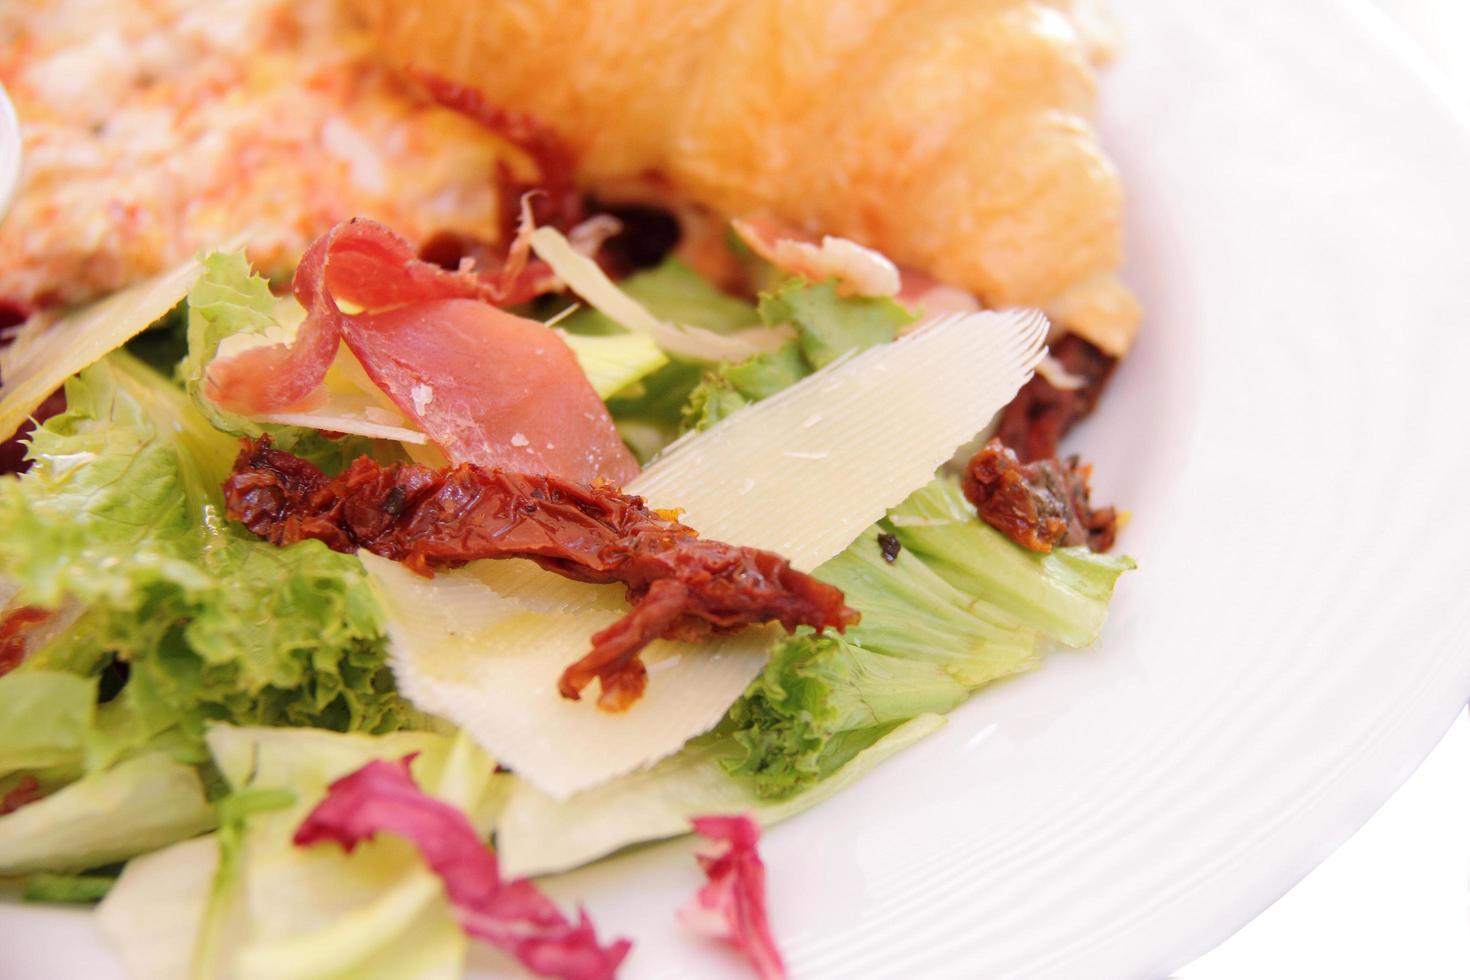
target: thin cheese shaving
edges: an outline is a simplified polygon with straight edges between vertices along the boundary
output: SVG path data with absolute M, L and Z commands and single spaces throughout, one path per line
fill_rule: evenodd
M 199 262 L 193 259 L 167 272 L 51 322 L 36 318 L 24 327 L 11 346 L 0 353 L 0 438 L 10 435 L 64 381 L 138 335 L 180 303 L 203 270 Z M 238 249 L 242 243 L 238 240 L 225 244 L 221 249 Z
M 713 726 L 759 671 L 776 634 L 764 627 L 700 645 L 697 656 L 681 656 L 686 645 L 659 640 L 642 652 L 652 677 L 645 695 L 628 715 L 600 711 L 589 697 L 575 703 L 559 696 L 556 683 L 568 663 L 585 652 L 589 637 L 618 617 L 623 609 L 620 588 L 583 586 L 590 595 L 577 601 L 592 607 L 573 611 L 524 603 L 493 590 L 472 567 L 424 579 L 398 564 L 363 552 L 360 556 L 386 615 L 399 688 L 417 705 L 460 724 L 482 744 L 503 746 L 502 762 L 558 799 L 670 754 L 691 737 Z M 535 568 L 540 577 L 556 577 Z
M 428 436 L 421 431 L 370 419 L 366 414 L 344 413 L 330 404 L 310 413 L 275 413 L 259 416 L 260 421 L 353 435 L 417 445 L 427 444 Z
M 1011 398 L 1034 369 L 1047 329 L 1046 319 L 1032 310 L 958 316 L 832 365 L 792 387 L 676 444 L 627 487 L 657 507 L 682 507 L 684 520 L 708 537 L 776 551 L 808 570 L 837 553 L 890 508 L 933 477 L 934 470 Z M 559 672 L 586 652 L 590 635 L 612 622 L 623 610 L 621 589 L 568 582 L 525 562 L 479 563 L 426 580 L 386 560 L 362 555 L 387 615 L 394 669 L 400 687 L 416 704 L 459 725 L 517 774 L 558 799 L 655 762 L 714 725 L 763 665 L 773 631 L 756 629 L 696 645 L 659 642 L 644 652 L 651 678 L 644 699 L 623 715 L 600 712 L 590 698 L 570 703 L 556 693 Z
M 1086 379 L 1070 373 L 1060 361 L 1048 354 L 1037 365 L 1036 372 L 1054 388 L 1063 391 L 1078 390 L 1086 384 Z
M 660 320 L 612 282 L 594 260 L 582 254 L 555 228 L 540 227 L 531 236 L 531 247 L 568 287 L 589 304 L 628 330 L 648 335 L 665 351 L 695 360 L 712 361 L 737 361 L 778 348 L 795 336 L 790 330 L 758 328 L 727 334 L 721 334 L 700 328 L 673 324 Z
M 816 281 L 832 277 L 837 277 L 848 294 L 863 296 L 894 296 L 900 291 L 901 280 L 898 269 L 886 256 L 849 239 L 828 235 L 823 238 L 820 245 L 784 238 L 777 241 L 774 250 L 774 261 L 780 268 L 801 274 Z
M 674 443 L 627 488 L 646 497 L 654 507 L 682 507 L 682 520 L 705 535 L 783 554 L 799 569 L 810 570 L 837 553 L 886 511 L 931 479 L 936 468 L 987 423 L 1029 377 L 1039 358 L 1048 323 L 1039 312 L 1019 310 L 954 316 L 838 363 L 700 433 L 693 433 Z

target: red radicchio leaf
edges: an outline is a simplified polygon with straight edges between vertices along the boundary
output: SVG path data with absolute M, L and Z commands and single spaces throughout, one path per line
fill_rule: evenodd
M 718 853 L 698 855 L 698 859 L 709 880 L 690 903 L 679 911 L 681 920 L 696 931 L 731 943 L 746 956 L 762 980 L 784 980 L 787 972 L 770 932 L 766 909 L 765 870 L 757 851 L 760 828 L 748 815 L 696 817 L 691 822 L 694 830 L 707 839 L 728 845 Z
M 583 910 L 576 924 L 570 923 L 557 907 L 528 880 L 501 881 L 495 854 L 484 845 L 465 816 L 457 809 L 424 793 L 414 782 L 409 770 L 412 754 L 397 762 L 375 760 L 331 784 L 325 797 L 304 820 L 292 840 L 299 847 L 325 840 L 337 841 L 348 852 L 383 831 L 406 837 L 440 878 L 464 931 L 509 953 L 536 974 L 572 980 L 610 980 L 631 945 L 625 939 L 600 948 L 592 925 Z

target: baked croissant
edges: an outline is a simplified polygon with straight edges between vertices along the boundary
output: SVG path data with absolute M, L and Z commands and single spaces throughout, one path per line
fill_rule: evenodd
M 1096 97 L 1093 57 L 1102 51 L 1085 15 L 1070 3 L 1035 0 L 607 0 L 588 4 L 551 0 L 401 4 L 388 0 L 350 0 L 390 61 L 476 88 L 492 103 L 533 114 L 560 135 L 576 155 L 579 181 L 592 192 L 612 199 L 632 185 L 668 187 L 674 195 L 732 217 L 761 211 L 801 230 L 849 237 L 886 253 L 899 264 L 973 291 L 989 306 L 1037 305 L 1111 355 L 1124 354 L 1136 330 L 1139 308 L 1116 274 L 1122 259 L 1122 192 L 1117 173 L 1100 148 L 1091 119 Z

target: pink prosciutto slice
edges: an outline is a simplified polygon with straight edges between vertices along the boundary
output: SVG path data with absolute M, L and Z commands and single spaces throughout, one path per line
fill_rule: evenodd
M 498 284 L 466 272 L 451 272 L 416 258 L 412 246 L 378 223 L 359 219 L 336 226 L 312 244 L 296 272 L 292 290 L 308 313 L 291 343 L 257 347 L 207 365 L 205 395 L 224 409 L 251 416 L 279 412 L 307 401 L 320 386 L 341 342 L 345 343 L 369 376 L 453 461 L 524 472 L 552 474 L 588 484 L 602 478 L 620 485 L 638 473 L 637 463 L 618 437 L 611 418 L 568 347 L 552 329 L 494 307 L 504 296 Z M 342 313 L 341 302 L 362 312 Z

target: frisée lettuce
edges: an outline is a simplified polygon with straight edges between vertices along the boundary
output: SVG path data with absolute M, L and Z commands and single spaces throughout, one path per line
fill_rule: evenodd
M 117 662 L 126 665 L 127 680 L 115 697 L 97 707 L 88 737 L 87 768 L 100 768 L 122 756 L 152 745 L 187 763 L 204 761 L 203 727 L 212 718 L 264 724 L 312 725 L 339 730 L 388 731 L 417 717 L 397 693 L 385 661 L 383 627 L 358 562 L 312 541 L 281 550 L 255 539 L 223 520 L 219 488 L 237 449 L 235 440 L 211 426 L 176 385 L 120 350 L 67 383 L 68 410 L 40 427 L 32 438 L 30 472 L 0 483 L 0 562 L 23 602 L 51 610 L 68 601 L 82 607 L 75 624 L 30 654 L 16 675 L 53 670 L 93 679 Z M 43 752 L 19 768 L 43 770 L 56 762 Z
M 461 974 L 467 945 L 435 878 L 403 843 L 384 839 L 351 852 L 295 848 L 291 836 L 333 780 L 372 760 L 415 754 L 414 771 L 427 788 L 471 812 L 494 803 L 494 765 L 471 746 L 428 732 L 406 732 L 377 737 L 311 731 L 215 725 L 206 736 L 212 757 L 229 791 L 229 822 L 216 834 L 181 844 L 129 865 L 99 911 L 103 931 L 139 975 L 162 979 L 204 976 L 277 977 L 453 977 Z M 163 935 L 149 924 L 162 907 L 178 925 Z
M 1130 559 L 1095 554 L 1085 549 L 1062 549 L 1045 556 L 1022 549 L 960 508 L 964 499 L 954 479 L 942 477 L 918 491 L 841 554 L 817 568 L 816 576 L 839 587 L 864 617 L 845 637 L 800 635 L 777 644 L 763 672 L 729 715 L 745 757 L 725 763 L 732 773 L 751 778 L 760 795 L 779 799 L 803 790 L 845 762 L 854 745 L 889 725 L 924 713 L 949 711 L 980 686 L 1033 667 L 1041 659 L 1040 638 L 1080 647 L 1096 639 L 1117 577 L 1134 566 Z M 904 549 L 890 560 L 879 547 L 878 533 L 923 545 Z
M 773 395 L 844 355 L 893 340 L 916 317 L 890 298 L 840 297 L 835 281 L 812 283 L 794 277 L 759 298 L 758 315 L 769 328 L 788 324 L 796 330 L 797 339 L 774 351 L 758 354 L 740 362 L 723 364 L 705 372 L 680 412 L 684 428 L 704 429 L 748 404 Z
M 107 771 L 85 777 L 48 796 L 0 818 L 0 877 L 37 871 L 77 871 L 132 857 L 209 829 L 214 824 L 214 811 L 206 801 L 203 784 L 195 768 L 174 761 L 162 753 L 152 752 L 133 757 Z
M 668 259 L 658 266 L 637 273 L 618 283 L 619 288 L 654 316 L 666 321 L 695 326 L 717 333 L 730 332 L 759 323 L 756 306 L 722 292 L 676 259 Z M 660 367 L 609 397 L 608 406 L 623 437 L 641 460 L 646 460 L 679 434 L 682 409 L 708 366 L 703 362 L 672 356 Z M 603 336 L 619 337 L 644 336 L 627 330 L 596 307 L 583 307 L 559 323 L 576 351 L 581 341 Z
M 111 884 L 97 866 L 167 848 L 129 864 L 103 903 L 103 926 L 141 976 L 459 976 L 471 934 L 491 939 L 537 970 L 549 962 L 524 942 L 527 923 L 605 976 L 623 956 L 514 876 L 561 871 L 633 843 L 686 832 L 693 817 L 742 811 L 767 824 L 817 804 L 933 730 L 979 687 L 1034 666 L 1051 643 L 1082 647 L 1098 634 L 1117 577 L 1133 563 L 1075 548 L 1033 555 L 980 522 L 952 479 L 925 480 L 1029 376 L 1047 326 L 1039 314 L 1007 311 L 942 322 L 900 338 L 914 316 L 892 300 L 842 297 L 834 282 L 779 281 L 755 305 L 726 295 L 675 260 L 615 285 L 583 257 L 567 259 L 601 301 L 555 324 L 638 455 L 664 454 L 625 489 L 675 510 L 704 536 L 771 550 L 841 590 L 862 618 L 843 635 L 754 629 L 696 647 L 660 640 L 649 661 L 655 679 L 638 715 L 610 716 L 556 697 L 550 677 L 622 606 L 621 596 L 514 562 L 441 571 L 432 579 L 380 556 L 340 554 L 313 540 L 278 548 L 225 519 L 221 488 L 246 436 L 262 436 L 334 473 L 358 453 L 400 459 L 401 443 L 426 443 L 348 355 L 333 364 L 326 395 L 357 397 L 361 436 L 338 440 L 288 418 L 227 413 L 204 397 L 205 366 L 223 350 L 288 338 L 300 313 L 234 252 L 201 258 L 182 313 L 188 347 L 172 378 L 124 350 L 112 350 L 66 381 L 67 410 L 35 429 L 27 474 L 0 479 L 0 607 L 56 611 L 51 628 L 31 631 L 19 666 L 0 677 L 0 803 L 0 874 L 29 874 L 38 899 L 95 901 Z M 525 902 L 522 915 L 493 905 L 496 896 Z

